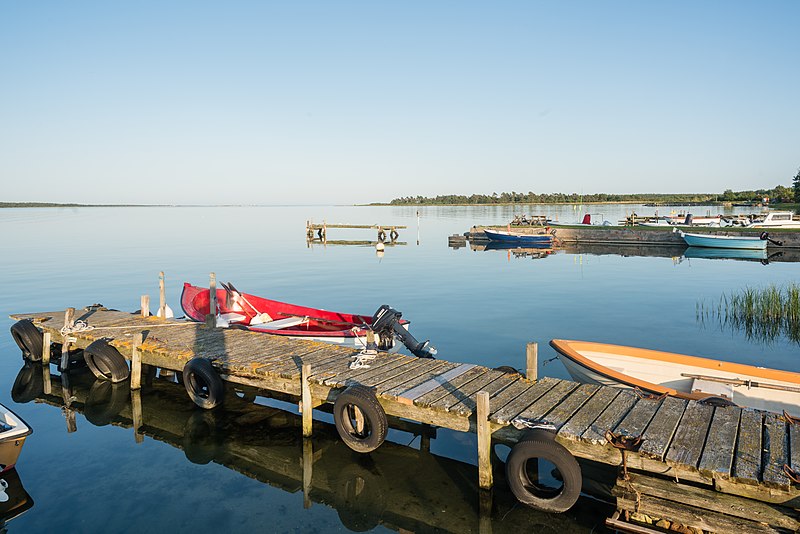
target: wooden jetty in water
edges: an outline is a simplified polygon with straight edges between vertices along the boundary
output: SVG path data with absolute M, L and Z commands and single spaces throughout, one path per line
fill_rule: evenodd
M 312 241 L 316 239 L 327 244 L 327 230 L 331 228 L 342 229 L 368 229 L 377 231 L 377 240 L 382 243 L 388 240 L 395 243 L 399 236 L 398 229 L 406 229 L 408 226 L 398 225 L 380 225 L 376 224 L 366 225 L 342 224 L 330 224 L 323 221 L 322 225 L 309 220 L 306 223 L 306 232 L 307 240 Z
M 358 350 L 235 329 L 222 329 L 206 324 L 151 317 L 94 306 L 85 309 L 13 314 L 12 319 L 32 321 L 44 334 L 43 363 L 50 362 L 50 340 L 65 347 L 84 348 L 101 339 L 131 362 L 130 388 L 142 388 L 142 365 L 181 372 L 188 361 L 200 357 L 211 361 L 215 370 L 229 386 L 255 388 L 263 395 L 299 402 L 304 437 L 313 434 L 312 410 L 333 402 L 352 385 L 370 387 L 387 416 L 431 426 L 476 433 L 479 485 L 484 489 L 492 486 L 491 442 L 513 444 L 525 439 L 526 426 L 547 424 L 555 434 L 555 440 L 574 456 L 621 467 L 626 475 L 629 470 L 677 481 L 673 494 L 693 494 L 695 485 L 712 495 L 725 495 L 728 503 L 722 512 L 695 500 L 691 504 L 706 515 L 694 523 L 707 526 L 708 514 L 715 513 L 755 531 L 779 531 L 790 524 L 800 528 L 796 508 L 800 507 L 800 494 L 796 482 L 800 467 L 800 426 L 792 419 L 774 413 L 672 398 L 652 398 L 630 391 L 549 378 L 536 379 L 536 345 L 528 345 L 527 378 L 483 366 L 379 352 L 366 368 L 350 369 Z M 631 491 L 621 493 L 620 502 L 630 504 L 632 496 L 646 494 L 631 484 Z M 756 501 L 764 503 L 762 515 L 754 517 L 750 510 Z M 50 393 L 50 366 L 46 365 L 44 392 Z M 641 499 L 633 498 L 633 508 L 639 508 Z M 65 349 L 63 362 L 69 359 Z

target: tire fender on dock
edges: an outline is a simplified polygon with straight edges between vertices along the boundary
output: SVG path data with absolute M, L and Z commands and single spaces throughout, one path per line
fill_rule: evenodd
M 84 361 L 95 377 L 102 380 L 108 380 L 114 383 L 122 382 L 128 378 L 130 373 L 126 360 L 116 349 L 103 340 L 98 340 L 93 342 L 84 349 Z
M 361 385 L 355 385 L 348 388 L 338 396 L 334 404 L 333 412 L 335 425 L 338 432 L 345 444 L 353 450 L 360 453 L 372 452 L 382 444 L 386 437 L 388 430 L 388 424 L 386 414 L 371 388 Z
M 16 322 L 11 326 L 10 330 L 14 340 L 23 353 L 24 358 L 31 361 L 41 361 L 43 350 L 43 335 L 30 320 L 25 319 Z
M 509 454 L 506 463 L 506 474 L 509 486 L 519 501 L 540 511 L 561 513 L 566 511 L 574 505 L 581 493 L 582 481 L 581 469 L 575 457 L 564 447 L 554 440 L 555 435 L 547 430 L 535 429 L 525 433 Z M 537 479 L 531 480 L 528 467 L 528 461 L 542 459 L 553 464 L 559 473 L 562 484 L 560 488 L 543 487 Z
M 204 358 L 193 358 L 186 363 L 182 372 L 183 383 L 189 396 L 195 404 L 204 409 L 211 409 L 222 404 L 224 392 L 224 385 L 222 379 L 213 367 L 210 361 Z

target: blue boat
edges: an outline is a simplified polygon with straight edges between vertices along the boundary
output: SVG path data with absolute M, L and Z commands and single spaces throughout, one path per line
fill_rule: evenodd
M 738 249 L 766 250 L 767 242 L 767 238 L 744 236 L 731 236 L 707 234 L 695 234 L 679 231 L 680 235 L 689 246 L 715 248 Z
M 548 234 L 536 234 L 514 233 L 509 231 L 505 231 L 484 229 L 484 232 L 491 241 L 496 241 L 524 245 L 532 245 L 536 244 L 541 245 L 549 245 L 552 241 L 552 236 Z

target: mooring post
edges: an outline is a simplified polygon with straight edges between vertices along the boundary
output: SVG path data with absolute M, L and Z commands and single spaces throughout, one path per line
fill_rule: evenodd
M 162 319 L 166 319 L 166 304 L 165 281 L 165 274 L 162 270 L 159 274 L 159 295 L 160 301 L 158 314 Z
M 142 295 L 140 299 L 140 306 L 141 316 L 146 318 L 150 316 L 150 295 Z
M 303 504 L 305 509 L 311 508 L 312 503 L 311 497 L 312 485 L 313 465 L 314 457 L 312 440 L 308 438 L 303 438 L 303 455 L 302 459 L 303 471 Z
M 42 364 L 43 386 L 43 392 L 48 395 L 51 394 L 52 389 L 50 377 L 50 366 L 51 344 L 51 336 L 50 332 L 44 332 L 43 337 Z
M 309 437 L 312 435 L 313 411 L 311 391 L 309 378 L 311 374 L 311 364 L 303 364 L 301 370 L 301 393 L 302 425 L 303 437 Z
M 133 334 L 131 363 L 130 380 L 130 388 L 133 390 L 141 388 L 141 360 L 140 347 L 143 341 L 143 335 L 142 331 L 137 333 Z
M 490 410 L 489 393 L 483 391 L 477 393 L 477 430 L 478 452 L 479 487 L 483 489 L 490 489 L 493 484 L 493 478 L 491 462 L 491 427 L 489 419 Z
M 526 351 L 526 378 L 533 381 L 538 380 L 538 344 L 535 342 L 531 342 L 527 344 Z
M 60 368 L 62 373 L 68 369 L 69 364 L 69 360 L 70 330 L 74 325 L 75 307 L 68 307 L 65 313 L 64 328 L 67 333 L 63 336 Z
M 210 328 L 216 327 L 217 298 L 216 281 L 216 276 L 214 272 L 210 272 L 209 289 L 209 313 L 206 317 L 206 325 Z

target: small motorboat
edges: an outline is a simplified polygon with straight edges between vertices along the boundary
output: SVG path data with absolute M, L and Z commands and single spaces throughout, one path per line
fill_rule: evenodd
M 552 235 L 548 234 L 531 234 L 507 231 L 484 229 L 485 235 L 492 241 L 522 245 L 548 245 L 552 243 Z
M 235 326 L 253 331 L 299 339 L 318 341 L 358 348 L 367 348 L 367 332 L 372 331 L 375 335 L 377 348 L 383 350 L 394 350 L 399 348 L 395 343 L 395 338 L 399 339 L 415 356 L 432 358 L 437 350 L 427 341 L 420 343 L 408 331 L 409 321 L 400 318 L 402 314 L 386 305 L 381 306 L 373 316 L 336 312 L 286 303 L 239 292 L 231 283 L 223 284 L 221 289 L 216 290 L 216 311 L 217 325 L 222 327 Z M 210 289 L 184 283 L 181 299 L 181 305 L 187 319 L 203 322 L 210 311 Z
M 27 437 L 32 433 L 32 429 L 18 416 L 4 405 L 0 404 L 0 474 L 13 468 L 16 463 Z
M 794 416 L 800 416 L 800 373 L 766 368 L 712 359 L 633 347 L 582 341 L 553 339 L 550 343 L 569 373 L 576 381 L 623 388 L 638 388 L 646 393 L 698 400 L 710 397 L 742 406 L 777 412 L 785 411 Z
M 678 232 L 688 246 L 696 247 L 739 249 L 766 250 L 768 240 L 768 235 L 765 233 L 759 237 L 747 236 L 733 236 L 723 235 L 687 233 L 679 230 Z
M 745 225 L 746 228 L 789 228 L 800 229 L 800 220 L 796 220 L 794 217 L 794 213 L 790 211 L 771 211 L 754 218 L 750 223 Z

